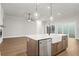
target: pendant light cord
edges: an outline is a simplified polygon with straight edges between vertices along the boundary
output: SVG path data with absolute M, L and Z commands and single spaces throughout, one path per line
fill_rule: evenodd
M 50 9 L 51 7 L 50 12 L 51 17 L 52 15 L 52 3 L 50 3 Z
M 37 2 L 36 4 L 36 13 L 37 11 Z
M 51 20 L 53 16 L 52 15 L 52 3 L 50 3 L 50 18 Z M 51 21 L 49 21 L 49 27 L 51 25 Z

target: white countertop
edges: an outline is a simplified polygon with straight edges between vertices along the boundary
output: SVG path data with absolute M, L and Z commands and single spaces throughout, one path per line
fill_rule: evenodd
M 52 39 L 52 43 L 56 43 L 62 41 L 62 36 L 68 36 L 65 34 L 50 34 L 50 36 Z
M 35 40 L 39 40 L 49 38 L 51 37 L 47 34 L 40 34 L 38 35 L 27 35 L 25 36 L 31 38 Z
M 51 34 L 50 36 L 52 39 L 52 43 L 56 43 L 62 41 L 62 36 L 64 35 L 58 34 Z
M 50 38 L 52 38 L 52 43 L 56 43 L 62 40 L 62 36 L 68 36 L 65 34 L 49 34 L 51 35 L 46 34 L 42 34 L 36 35 L 37 34 L 33 35 L 28 35 L 16 36 L 9 36 L 4 38 L 8 38 L 19 37 L 27 37 L 31 38 L 35 40 L 40 40 Z

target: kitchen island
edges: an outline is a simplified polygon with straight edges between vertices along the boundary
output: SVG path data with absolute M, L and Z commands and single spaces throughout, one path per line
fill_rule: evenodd
M 25 55 L 30 56 L 41 56 L 39 55 L 43 56 L 41 55 L 46 56 L 51 56 L 52 54 L 52 56 L 56 55 L 65 50 L 66 50 L 66 49 L 68 45 L 67 41 L 68 43 L 68 36 L 63 34 L 53 34 L 49 36 L 48 34 L 41 34 L 39 35 L 27 35 L 23 36 L 25 35 L 21 36 L 12 36 L 6 37 L 3 39 L 3 43 L 1 45 L 1 51 L 2 49 L 1 53 L 3 53 L 1 55 L 5 56 L 3 55 L 8 56 L 6 55 L 11 56 L 9 55 L 13 56 L 18 55 L 22 55 L 27 56 Z M 40 45 L 41 48 L 39 48 Z M 43 44 L 40 44 L 41 43 Z

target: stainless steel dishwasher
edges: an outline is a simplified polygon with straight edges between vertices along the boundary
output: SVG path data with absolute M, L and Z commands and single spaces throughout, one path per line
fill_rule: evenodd
M 39 56 L 51 56 L 51 49 L 52 39 L 51 38 L 47 38 L 45 39 L 39 40 Z

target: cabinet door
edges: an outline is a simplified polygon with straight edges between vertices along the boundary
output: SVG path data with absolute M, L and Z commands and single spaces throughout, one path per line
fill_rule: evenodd
M 62 42 L 58 42 L 57 45 L 57 53 L 61 52 L 63 48 L 63 42 L 61 41 Z
M 57 44 L 55 43 L 53 44 L 52 45 L 51 51 L 53 52 L 51 52 L 52 56 L 56 55 L 57 53 Z
M 68 40 L 67 36 L 63 36 L 63 41 L 62 39 L 63 43 L 63 49 L 66 49 L 68 46 Z
M 27 39 L 27 55 L 30 56 L 38 56 L 38 41 L 28 38 Z
M 63 40 L 63 49 L 66 49 L 68 46 L 67 39 Z

